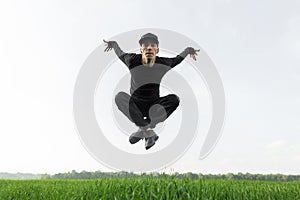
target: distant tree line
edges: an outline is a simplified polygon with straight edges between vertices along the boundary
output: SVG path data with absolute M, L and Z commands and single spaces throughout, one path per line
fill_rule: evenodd
M 0 175 L 0 179 L 15 180 L 26 180 L 30 179 L 31 180 L 36 179 L 40 179 L 41 177 L 41 175 L 40 174 L 24 173 L 13 173 L 1 172 Z
M 85 171 L 77 172 L 74 170 L 70 171 L 72 172 L 53 174 L 55 175 L 43 174 L 41 175 L 41 179 L 87 179 L 110 178 L 150 178 L 148 177 L 155 178 L 159 178 L 163 177 L 183 179 L 213 179 L 236 180 L 250 180 L 269 181 L 292 182 L 300 182 L 300 175 L 294 175 L 272 174 L 256 174 L 244 173 L 246 174 L 241 173 L 235 174 L 231 173 L 223 174 L 198 174 L 190 172 L 182 174 L 178 173 L 177 172 L 171 175 L 163 173 L 162 174 L 158 173 L 151 173 L 147 174 L 145 173 L 141 174 L 137 174 L 130 172 L 103 172 L 99 171 L 91 172 Z

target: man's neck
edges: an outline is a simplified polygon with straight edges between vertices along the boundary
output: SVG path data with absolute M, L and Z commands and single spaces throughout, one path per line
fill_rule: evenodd
M 142 59 L 142 64 L 145 66 L 152 67 L 154 65 L 156 57 L 155 59 L 155 57 L 153 58 L 148 58 L 143 56 Z

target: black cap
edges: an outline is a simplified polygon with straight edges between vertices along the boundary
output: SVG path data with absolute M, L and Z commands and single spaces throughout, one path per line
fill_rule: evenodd
M 143 35 L 139 41 L 140 46 L 142 46 L 143 43 L 147 41 L 153 42 L 157 44 L 157 45 L 159 44 L 158 37 L 155 35 L 151 33 L 146 33 L 148 34 Z

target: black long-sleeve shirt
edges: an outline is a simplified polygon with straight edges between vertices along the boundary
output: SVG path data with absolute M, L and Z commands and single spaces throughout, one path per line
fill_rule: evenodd
M 142 64 L 142 54 L 128 53 L 124 53 L 115 41 L 111 41 L 111 46 L 114 50 L 116 54 L 123 63 L 127 66 L 130 71 L 131 75 L 131 81 L 130 94 L 135 98 L 143 100 L 155 100 L 159 98 L 159 89 L 161 81 L 164 75 L 171 69 L 183 61 L 187 55 L 194 52 L 194 49 L 190 47 L 186 48 L 182 53 L 173 58 L 169 58 L 156 56 L 155 62 L 153 66 L 149 67 Z

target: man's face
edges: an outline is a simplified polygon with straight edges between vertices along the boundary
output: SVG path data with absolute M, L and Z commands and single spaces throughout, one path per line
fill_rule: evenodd
M 140 49 L 141 52 L 144 57 L 148 58 L 152 58 L 152 59 L 156 57 L 156 55 L 159 51 L 159 49 L 156 43 L 150 42 L 147 42 L 143 43 Z

